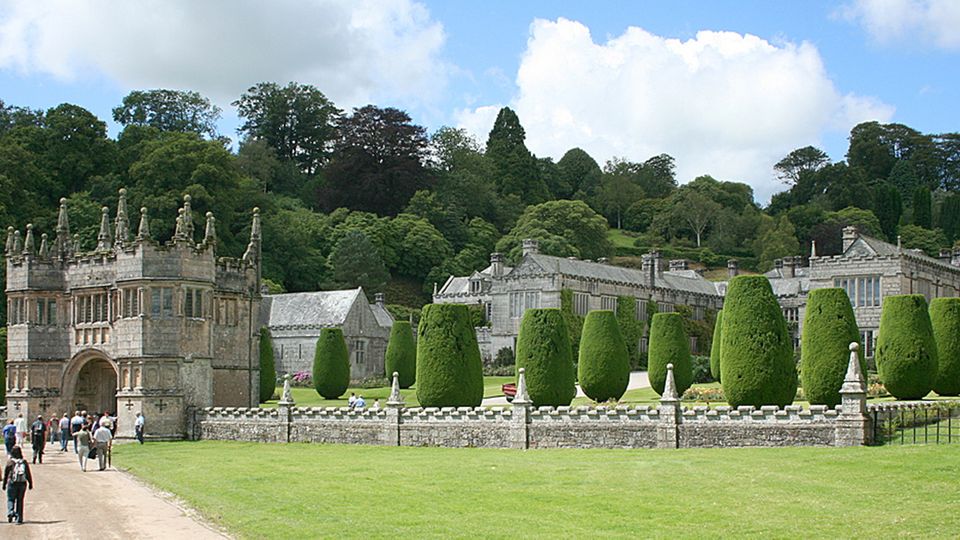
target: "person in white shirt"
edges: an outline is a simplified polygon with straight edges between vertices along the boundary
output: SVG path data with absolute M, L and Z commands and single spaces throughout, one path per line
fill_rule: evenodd
M 144 435 L 145 419 L 142 413 L 138 412 L 137 415 L 134 426 L 135 428 L 135 433 L 136 437 L 140 444 L 144 444 Z
M 29 431 L 27 421 L 21 412 L 16 419 L 14 423 L 16 430 L 17 441 L 18 441 L 17 445 L 23 447 L 27 436 Z
M 357 397 L 355 393 L 351 393 L 349 398 L 348 399 L 348 406 L 351 410 L 354 408 L 357 401 Z
M 67 450 L 68 439 L 71 438 L 71 432 L 70 427 L 71 423 L 70 418 L 65 412 L 59 422 L 60 437 L 61 449 L 62 452 L 66 452 Z
M 97 455 L 99 470 L 103 471 L 107 466 L 108 453 L 112 444 L 112 435 L 109 427 L 102 425 L 94 432 L 93 437 L 97 447 Z

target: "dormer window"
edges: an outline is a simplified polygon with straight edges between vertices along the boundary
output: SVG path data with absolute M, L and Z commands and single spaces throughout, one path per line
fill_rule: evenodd
M 482 281 L 478 279 L 471 279 L 469 283 L 469 289 L 471 294 L 479 294 L 482 290 Z

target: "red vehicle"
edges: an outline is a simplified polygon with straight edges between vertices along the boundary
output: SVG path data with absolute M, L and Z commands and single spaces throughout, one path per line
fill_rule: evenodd
M 502 391 L 508 402 L 512 402 L 516 394 L 516 383 L 507 383 L 502 385 Z

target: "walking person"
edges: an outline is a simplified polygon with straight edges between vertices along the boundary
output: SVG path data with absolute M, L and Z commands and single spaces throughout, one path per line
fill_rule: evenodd
M 22 524 L 24 519 L 24 500 L 27 489 L 34 489 L 30 467 L 23 458 L 21 447 L 17 446 L 11 450 L 11 457 L 4 468 L 3 483 L 7 491 L 7 514 L 8 522 L 12 522 L 16 519 L 17 524 Z
M 68 439 L 72 438 L 71 435 L 70 418 L 68 414 L 64 413 L 62 418 L 59 421 L 61 452 L 67 452 Z
M 17 441 L 17 445 L 22 447 L 25 443 L 28 432 L 28 426 L 27 421 L 21 412 L 15 420 L 14 424 L 16 428 Z
M 78 451 L 77 440 L 75 435 L 81 428 L 84 422 L 84 418 L 79 410 L 77 410 L 71 420 L 71 434 L 74 435 L 74 452 L 77 453 Z
M 33 452 L 33 456 L 32 460 L 33 464 L 37 463 L 39 458 L 39 463 L 43 464 L 43 455 L 46 443 L 46 434 L 47 426 L 43 419 L 42 415 L 38 415 L 36 420 L 31 426 L 31 444 Z
M 134 425 L 135 429 L 135 433 L 136 437 L 140 444 L 144 444 L 144 435 L 145 419 L 142 413 L 138 411 Z
M 107 425 L 102 425 L 96 429 L 93 435 L 97 450 L 97 455 L 99 470 L 102 471 L 107 468 L 108 453 L 112 444 L 112 437 L 108 421 Z
M 80 429 L 73 435 L 75 444 L 78 448 L 79 463 L 82 471 L 86 472 L 86 466 L 90 451 L 91 446 L 92 436 L 88 428 L 87 424 L 81 424 Z
M 16 445 L 16 427 L 13 419 L 10 419 L 3 429 L 2 432 L 7 456 L 11 455 L 13 449 Z

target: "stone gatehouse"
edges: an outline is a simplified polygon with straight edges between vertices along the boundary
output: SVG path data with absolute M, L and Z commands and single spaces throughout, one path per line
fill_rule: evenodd
M 217 258 L 216 220 L 207 213 L 201 242 L 196 242 L 190 197 L 185 195 L 172 240 L 162 243 L 151 237 L 146 207 L 140 210 L 139 230 L 132 236 L 127 210 L 125 189 L 121 191 L 114 219 L 104 206 L 95 251 L 81 252 L 77 239 L 71 237 L 67 204 L 62 198 L 54 238 L 44 234 L 38 239 L 31 225 L 27 225 L 24 235 L 10 226 L 5 244 L 8 341 L 6 400 L 8 414 L 59 415 L 79 409 L 116 412 L 119 417 L 119 436 L 132 436 L 135 414 L 142 411 L 149 421 L 147 436 L 162 438 L 183 438 L 187 407 L 256 406 L 259 371 L 256 336 L 260 305 L 261 231 L 259 210 L 254 208 L 249 244 L 242 259 Z

